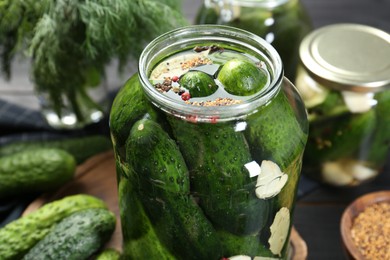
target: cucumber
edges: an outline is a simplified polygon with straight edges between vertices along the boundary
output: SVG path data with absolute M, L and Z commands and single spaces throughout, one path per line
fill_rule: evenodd
M 348 109 L 344 102 L 342 95 L 338 92 L 333 90 L 334 91 L 328 91 L 326 96 L 323 102 L 309 109 L 309 121 L 312 123 L 316 123 L 325 121 L 328 119 L 343 115 L 349 113 Z
M 52 191 L 57 189 L 67 182 L 74 178 L 76 163 L 72 155 L 65 151 L 57 149 L 41 148 L 34 149 L 18 152 L 14 154 L 0 158 L 0 199 L 4 198 L 8 198 L 12 196 L 19 196 L 30 193 L 37 192 L 45 192 Z
M 121 258 L 121 254 L 117 250 L 110 248 L 108 248 L 99 253 L 95 260 L 120 260 Z
M 143 118 L 157 119 L 157 113 L 153 108 L 149 101 L 144 94 L 141 84 L 139 81 L 138 74 L 134 74 L 119 91 L 114 100 L 111 109 L 109 121 L 112 141 L 116 150 L 122 158 L 126 158 L 125 151 L 125 144 L 130 132 L 131 128 L 135 122 Z
M 275 257 L 269 249 L 267 244 L 266 246 L 260 239 L 258 235 L 240 236 L 222 230 L 218 230 L 217 232 L 220 238 L 222 244 L 223 250 L 223 256 L 228 257 L 236 255 L 247 255 L 253 257 L 257 256 L 266 257 Z
M 225 63 L 222 67 L 218 73 L 217 79 L 224 85 L 224 89 L 229 93 L 234 95 L 243 96 L 248 96 L 254 94 L 258 92 L 264 87 L 265 87 L 268 81 L 268 76 L 265 70 L 259 68 L 252 62 L 242 59 L 232 59 Z
M 114 214 L 107 209 L 99 208 L 92 209 L 87 209 L 73 213 L 73 214 L 65 218 L 51 229 L 49 233 L 32 248 L 29 251 L 23 258 L 23 260 L 40 260 L 53 259 L 76 260 L 86 259 L 99 250 L 110 238 L 115 228 L 116 218 Z
M 79 164 L 83 162 L 87 159 L 94 155 L 111 149 L 112 145 L 110 139 L 104 136 L 100 135 L 92 135 L 94 136 L 89 136 L 73 138 L 69 138 L 58 140 L 36 141 L 24 141 L 12 143 L 7 145 L 0 148 L 0 157 L 13 154 L 17 152 L 33 149 L 40 148 L 53 148 L 65 150 L 74 156 L 76 160 L 77 164 Z
M 329 122 L 325 122 L 321 124 L 312 124 L 310 135 L 304 156 L 304 161 L 310 164 L 315 165 L 322 162 L 337 160 L 343 158 L 349 158 L 357 153 L 362 149 L 373 133 L 377 121 L 374 109 L 361 114 L 351 114 L 336 118 Z
M 213 78 L 207 74 L 201 71 L 190 71 L 181 76 L 179 82 L 182 88 L 183 87 L 190 91 L 189 92 L 191 97 L 205 97 L 210 95 L 214 93 L 218 88 L 218 87 L 215 83 Z
M 371 147 L 369 150 L 367 157 L 369 162 L 372 163 L 375 168 L 379 168 L 382 167 L 386 160 L 388 152 L 389 152 L 390 144 L 390 90 L 379 93 L 375 96 L 378 102 L 374 110 L 377 118 L 377 124 L 375 129 L 373 135 L 371 142 Z
M 235 234 L 253 234 L 259 232 L 264 224 L 265 217 L 268 213 L 269 202 L 258 198 L 254 195 L 256 178 L 251 179 L 248 171 L 244 166 L 245 164 L 253 161 L 250 154 L 248 145 L 242 132 L 236 132 L 233 125 L 229 123 L 210 124 L 206 123 L 202 124 L 195 124 L 174 118 L 170 118 L 171 127 L 185 159 L 189 166 L 191 178 L 191 185 L 192 191 L 199 199 L 199 203 L 207 216 L 216 226 L 229 231 Z
M 30 214 L 13 221 L 8 224 L 4 227 L 0 229 L 0 259 L 21 259 L 28 251 L 31 248 L 47 234 L 53 226 L 64 218 L 80 210 L 91 208 L 106 208 L 105 203 L 101 200 L 92 196 L 81 194 L 77 195 L 68 196 L 62 199 L 54 201 L 43 206 Z
M 258 162 L 265 160 L 270 160 L 277 164 L 280 168 L 283 171 L 296 160 L 296 158 L 301 156 L 305 147 L 307 138 L 308 124 L 301 127 L 291 106 L 290 106 L 284 91 L 281 90 L 271 101 L 271 102 L 257 112 L 248 117 L 248 126 L 245 131 L 245 135 L 248 141 L 251 145 L 251 153 L 254 159 Z M 297 107 L 298 110 L 304 110 L 304 108 Z
M 139 188 L 139 196 L 145 210 L 153 225 L 154 229 L 160 240 L 175 256 L 181 259 L 216 259 L 220 256 L 219 243 L 214 229 L 190 195 L 189 178 L 188 170 L 183 158 L 176 144 L 160 126 L 156 122 L 146 119 L 142 119 L 134 124 L 127 142 L 126 147 L 127 161 L 133 169 L 140 183 Z
M 152 259 L 165 260 L 174 260 L 175 258 L 161 243 L 156 233 L 148 216 L 147 216 L 136 192 L 136 188 L 139 184 L 133 174 L 128 174 L 124 175 L 124 170 L 122 165 L 117 161 L 116 166 L 118 174 L 122 176 L 127 176 L 128 178 L 121 177 L 118 190 L 120 200 L 119 202 L 121 213 L 122 232 L 124 240 L 123 251 L 123 259 L 147 259 L 154 260 Z

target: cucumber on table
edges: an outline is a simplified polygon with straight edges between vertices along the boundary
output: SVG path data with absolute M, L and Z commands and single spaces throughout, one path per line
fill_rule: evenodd
M 254 192 L 256 179 L 251 179 L 249 172 L 244 165 L 253 161 L 249 151 L 248 145 L 242 132 L 236 132 L 233 125 L 229 123 L 223 124 L 210 124 L 206 123 L 202 124 L 195 124 L 170 117 L 171 125 L 178 144 L 186 162 L 189 166 L 192 192 L 199 197 L 199 203 L 208 218 L 216 225 L 235 234 L 254 234 L 261 230 L 264 224 L 265 217 L 268 213 L 270 201 L 261 200 L 256 197 Z
M 44 237 L 48 234 L 52 227 L 66 217 L 78 211 L 91 208 L 106 208 L 105 203 L 101 200 L 92 196 L 82 194 L 69 196 L 62 199 L 54 201 L 43 206 L 30 214 L 13 221 L 8 224 L 4 227 L 0 229 L 0 259 L 4 260 L 21 259 L 28 251 L 31 248 Z
M 101 248 L 110 238 L 115 228 L 116 218 L 112 212 L 106 209 L 100 208 L 95 208 L 93 209 L 87 209 L 76 212 L 67 217 L 62 220 L 51 229 L 48 234 L 24 255 L 23 260 L 44 260 L 48 259 L 67 260 L 80 260 L 87 259 Z
M 81 163 L 92 156 L 97 154 L 108 150 L 112 148 L 112 145 L 110 139 L 104 136 L 100 135 L 92 135 L 94 136 L 76 137 L 63 139 L 59 140 L 33 141 L 20 141 L 6 145 L 0 148 L 0 157 L 10 155 L 22 151 L 35 149 L 40 148 L 51 148 L 60 149 L 64 150 L 73 155 L 76 160 L 77 164 Z
M 35 192 L 43 192 L 52 191 L 60 187 L 67 182 L 74 178 L 76 163 L 73 156 L 64 150 L 44 148 L 36 148 L 31 150 L 21 151 L 5 157 L 0 157 L 0 198 L 7 198 L 13 196 L 20 196 L 24 194 Z
M 176 256 L 182 259 L 216 259 L 220 256 L 219 247 L 219 242 L 216 236 L 215 231 L 200 209 L 190 195 L 189 178 L 188 170 L 183 158 L 174 140 L 173 141 L 156 122 L 147 119 L 143 119 L 134 124 L 126 144 L 127 161 L 133 169 L 140 183 L 139 188 L 140 191 L 139 196 L 145 210 L 153 225 L 155 231 L 162 243 Z

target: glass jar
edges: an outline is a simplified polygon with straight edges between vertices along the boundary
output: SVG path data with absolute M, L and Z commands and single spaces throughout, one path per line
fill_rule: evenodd
M 257 256 L 286 259 L 302 157 L 308 133 L 308 125 L 305 108 L 295 87 L 283 76 L 282 63 L 275 49 L 260 37 L 239 29 L 216 25 L 199 25 L 181 28 L 158 37 L 145 48 L 140 58 L 139 73 L 132 76 L 116 96 L 110 113 L 110 128 L 116 159 L 119 201 L 123 238 L 123 251 L 126 259 L 220 259 L 237 255 Z
M 232 26 L 249 31 L 263 38 L 274 46 L 282 58 L 286 77 L 293 81 L 295 78 L 296 68 L 299 58 L 299 45 L 304 36 L 311 31 L 312 27 L 311 20 L 306 10 L 300 0 L 204 0 L 203 4 L 197 15 L 195 23 L 200 24 L 220 24 Z
M 84 85 L 75 85 L 75 87 L 68 89 L 63 88 L 54 90 L 41 89 L 39 85 L 35 87 L 36 96 L 37 96 L 41 112 L 47 123 L 55 129 L 66 130 L 80 129 L 90 124 L 97 123 L 101 121 L 107 114 L 109 100 L 108 99 L 108 88 L 105 81 L 88 86 Z
M 314 31 L 303 40 L 300 49 L 301 64 L 297 74 L 296 85 L 301 94 L 309 114 L 310 132 L 303 162 L 303 172 L 308 176 L 324 183 L 335 186 L 350 186 L 357 185 L 372 179 L 380 172 L 386 160 L 390 142 L 390 35 L 378 29 L 363 25 L 353 24 L 336 24 L 323 27 Z

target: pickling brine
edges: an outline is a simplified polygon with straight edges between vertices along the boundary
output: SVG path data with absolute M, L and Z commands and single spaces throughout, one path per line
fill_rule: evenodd
M 372 27 L 354 24 L 336 24 L 318 29 L 310 34 L 303 40 L 300 51 L 301 61 L 297 74 L 296 85 L 302 96 L 309 115 L 310 133 L 304 157 L 303 172 L 311 178 L 329 185 L 341 187 L 356 186 L 374 179 L 381 171 L 386 161 L 390 145 L 390 59 L 390 35 L 378 29 Z
M 111 111 L 110 125 L 116 160 L 122 229 L 124 241 L 123 248 L 125 259 L 220 259 L 238 256 L 286 259 L 302 156 L 308 135 L 308 126 L 305 109 L 298 93 L 293 85 L 283 77 L 281 60 L 274 48 L 257 36 L 241 30 L 223 26 L 191 26 L 172 31 L 156 39 L 146 47 L 140 58 L 139 74 L 132 76 L 116 97 Z

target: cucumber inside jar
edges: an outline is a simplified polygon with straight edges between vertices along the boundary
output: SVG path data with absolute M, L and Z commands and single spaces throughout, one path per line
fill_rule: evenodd
M 161 258 L 218 259 L 240 255 L 285 259 L 291 222 L 289 216 L 292 212 L 300 166 L 299 158 L 302 154 L 307 134 L 305 127 L 298 122 L 298 112 L 289 107 L 288 91 L 280 90 L 263 106 L 259 105 L 248 115 L 238 118 L 223 120 L 217 116 L 209 120 L 197 120 L 197 111 L 202 109 L 235 108 L 249 103 L 265 92 L 270 85 L 272 76 L 262 57 L 252 55 L 226 45 L 210 43 L 175 53 L 158 62 L 149 73 L 150 91 L 178 106 L 189 108 L 191 115 L 176 114 L 163 107 L 167 113 L 157 113 L 161 107 L 152 105 L 147 99 L 132 111 L 146 114 L 134 123 L 134 116 L 129 116 L 121 122 L 127 133 L 125 157 L 120 158 L 128 169 L 122 170 L 119 187 L 124 187 L 131 182 L 133 189 L 121 189 L 121 193 L 134 193 L 130 195 L 121 194 L 121 210 L 130 211 L 126 201 L 138 198 L 136 206 L 145 213 L 139 214 L 121 212 L 123 229 L 134 226 L 126 215 L 138 218 L 145 217 L 144 224 L 148 226 L 148 232 L 144 232 L 145 239 L 128 236 L 125 241 L 130 251 L 131 245 L 150 239 L 157 239 L 161 248 Z M 148 248 L 143 243 L 144 250 L 137 251 L 140 257 Z M 281 218 L 283 222 L 282 229 L 275 225 Z M 129 87 L 130 100 L 138 99 L 131 92 Z M 131 118 L 130 125 L 124 122 Z M 151 108 L 155 112 L 146 112 Z M 163 252 L 169 252 L 168 257 Z

